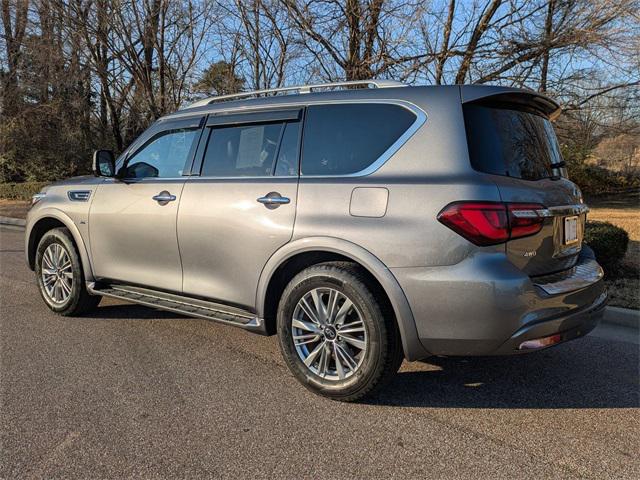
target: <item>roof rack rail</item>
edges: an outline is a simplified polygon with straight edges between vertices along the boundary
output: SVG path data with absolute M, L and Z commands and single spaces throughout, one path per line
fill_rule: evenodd
M 375 88 L 407 87 L 407 84 L 392 80 L 375 80 L 366 80 L 348 81 L 319 84 L 304 85 L 267 89 L 210 97 L 197 101 L 184 108 L 186 109 L 208 105 L 212 103 L 228 101 L 237 99 L 281 94 L 282 93 L 291 94 L 306 94 L 316 90 L 341 88 L 353 86 L 371 86 Z

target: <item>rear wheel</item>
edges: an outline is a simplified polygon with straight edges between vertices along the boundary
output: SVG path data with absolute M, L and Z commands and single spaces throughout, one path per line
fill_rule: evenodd
M 35 262 L 36 277 L 41 296 L 51 310 L 62 315 L 68 316 L 79 315 L 96 307 L 100 301 L 101 297 L 91 295 L 87 292 L 81 262 L 74 243 L 70 233 L 66 228 L 56 228 L 45 233 L 37 247 Z
M 314 393 L 344 401 L 355 401 L 371 393 L 382 385 L 397 372 L 403 358 L 403 354 L 398 331 L 392 313 L 382 304 L 376 300 L 375 292 L 360 268 L 350 263 L 342 262 L 333 262 L 311 266 L 293 278 L 283 293 L 278 310 L 278 332 L 282 354 L 288 366 L 298 380 Z

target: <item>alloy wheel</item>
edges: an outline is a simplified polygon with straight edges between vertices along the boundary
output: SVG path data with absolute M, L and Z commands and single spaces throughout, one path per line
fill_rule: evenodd
M 73 286 L 73 276 L 72 263 L 69 254 L 63 246 L 57 243 L 52 243 L 46 249 L 42 257 L 41 274 L 42 282 L 45 293 L 50 300 L 56 304 L 62 304 L 66 302 L 71 294 Z
M 343 293 L 333 288 L 321 287 L 307 292 L 297 303 L 292 316 L 292 328 L 293 342 L 299 358 L 310 371 L 324 379 L 333 380 L 343 380 L 352 376 L 358 369 L 364 360 L 368 345 L 367 329 L 357 306 Z

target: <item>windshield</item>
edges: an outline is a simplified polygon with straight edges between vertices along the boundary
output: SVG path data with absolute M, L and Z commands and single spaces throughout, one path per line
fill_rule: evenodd
M 471 162 L 474 169 L 488 174 L 503 175 L 528 180 L 537 180 L 561 175 L 565 177 L 564 170 L 561 166 L 562 158 L 553 127 L 548 119 L 538 114 L 517 110 L 480 105 L 469 104 L 463 106 L 467 138 Z

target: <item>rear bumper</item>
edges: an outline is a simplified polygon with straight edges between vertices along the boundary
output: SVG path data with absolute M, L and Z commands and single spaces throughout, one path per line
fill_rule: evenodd
M 523 343 L 532 340 L 551 337 L 559 333 L 559 339 L 555 344 L 566 342 L 586 335 L 596 327 L 602 318 L 607 301 L 607 295 L 604 291 L 592 305 L 572 314 L 553 319 L 548 319 L 532 324 L 528 324 L 523 327 L 491 354 L 498 355 L 506 355 L 526 353 L 549 347 L 529 349 L 523 349 Z
M 441 267 L 392 269 L 411 306 L 420 342 L 429 353 L 440 355 L 503 355 L 523 353 L 530 350 L 519 350 L 523 341 L 559 334 L 562 342 L 585 335 L 593 329 L 601 319 L 607 300 L 601 269 L 593 257 L 591 250 L 585 247 L 573 273 L 569 272 L 556 279 L 552 277 L 532 279 L 517 268 L 500 252 L 479 252 L 456 265 Z

